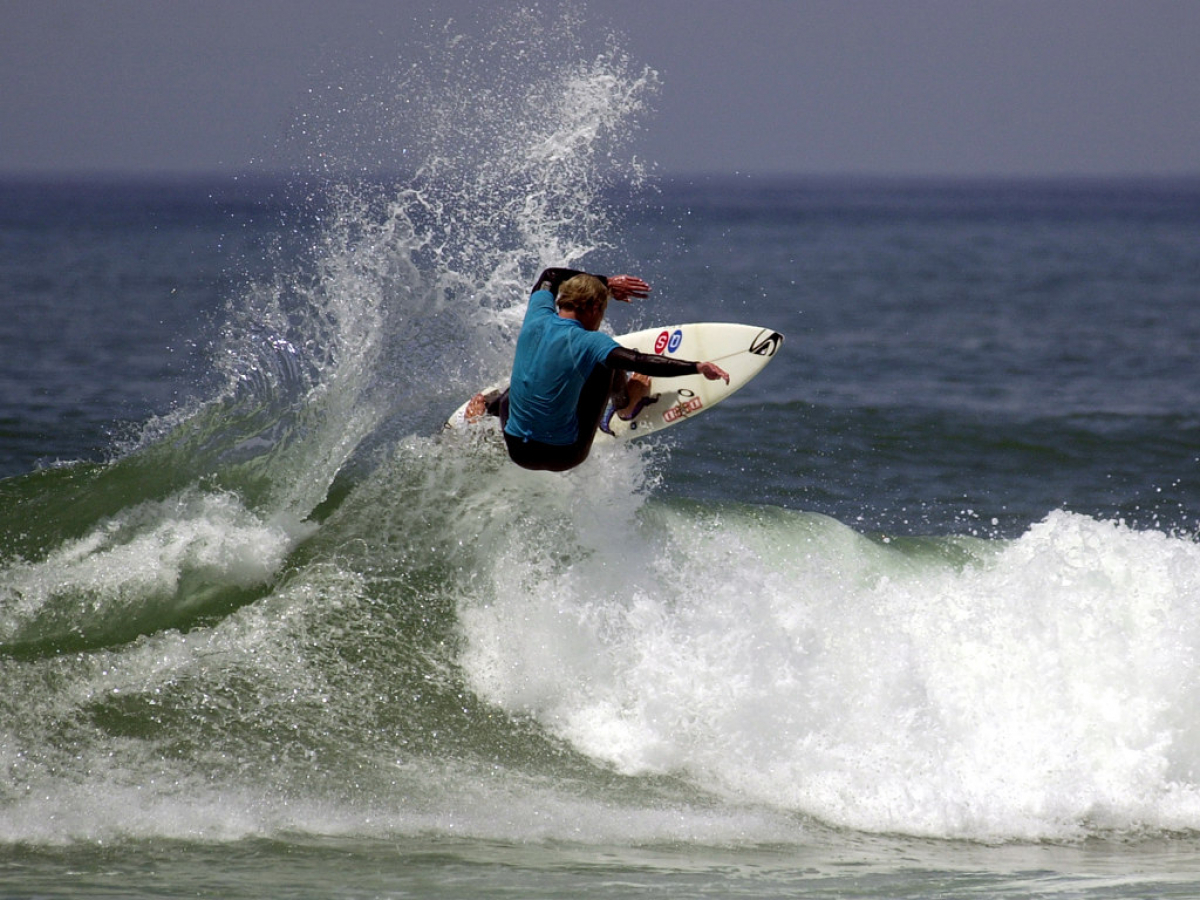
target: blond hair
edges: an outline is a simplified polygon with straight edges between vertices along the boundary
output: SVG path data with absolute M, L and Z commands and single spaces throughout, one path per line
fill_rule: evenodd
M 557 306 L 561 309 L 570 310 L 576 313 L 587 312 L 599 304 L 602 311 L 606 308 L 609 295 L 608 287 L 600 278 L 589 274 L 579 274 L 568 279 L 560 286 L 556 299 Z

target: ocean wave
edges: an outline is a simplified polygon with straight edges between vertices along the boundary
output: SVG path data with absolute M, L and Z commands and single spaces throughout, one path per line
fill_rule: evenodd
M 1015 541 L 938 538 L 899 542 L 870 538 L 824 517 L 769 508 L 684 508 L 650 509 L 636 541 L 612 541 L 571 566 L 554 568 L 532 547 L 523 547 L 524 567 L 505 557 L 489 601 L 463 609 L 464 669 L 474 690 L 511 713 L 529 715 L 588 755 L 630 775 L 673 774 L 733 801 L 762 803 L 855 829 L 969 839 L 1069 839 L 1095 831 L 1194 830 L 1200 809 L 1194 776 L 1200 745 L 1188 712 L 1194 705 L 1200 548 L 1194 541 L 1064 512 L 1052 513 Z

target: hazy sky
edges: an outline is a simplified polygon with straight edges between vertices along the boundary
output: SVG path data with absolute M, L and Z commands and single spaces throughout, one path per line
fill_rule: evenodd
M 658 71 L 662 84 L 637 146 L 664 173 L 848 173 L 934 175 L 1121 174 L 1200 175 L 1200 0 L 592 0 L 584 6 L 587 21 L 624 34 L 633 59 Z M 421 30 L 454 16 L 469 33 L 482 0 L 0 0 L 0 172 L 238 172 L 250 166 L 271 169 L 281 140 L 312 90 L 328 90 L 328 72 L 392 65 Z

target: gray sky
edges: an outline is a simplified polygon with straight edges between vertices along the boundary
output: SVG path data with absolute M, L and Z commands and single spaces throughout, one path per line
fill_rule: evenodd
M 952 175 L 1200 175 L 1200 1 L 1191 0 L 593 0 L 585 5 L 588 22 L 623 33 L 633 59 L 658 71 L 663 82 L 637 148 L 665 174 L 748 173 Z M 455 15 L 470 31 L 475 0 L 0 0 L 0 173 L 77 172 L 232 172 L 273 168 L 281 141 L 312 91 L 328 90 L 328 72 L 392 65 L 421 30 Z

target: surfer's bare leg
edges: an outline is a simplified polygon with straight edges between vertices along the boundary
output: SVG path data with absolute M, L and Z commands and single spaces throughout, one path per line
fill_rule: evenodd
M 632 418 L 639 409 L 642 401 L 650 392 L 651 380 L 649 376 L 634 372 L 628 374 L 620 395 L 615 398 L 615 402 L 621 404 L 616 411 L 618 416 L 624 419 Z

